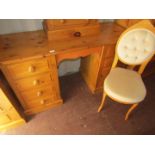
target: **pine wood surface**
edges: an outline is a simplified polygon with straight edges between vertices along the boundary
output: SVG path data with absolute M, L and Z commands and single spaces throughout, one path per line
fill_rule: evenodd
M 48 41 L 45 34 L 43 30 L 36 31 L 32 32 L 28 32 L 18 33 L 14 34 L 0 35 L 0 62 L 13 61 L 13 60 L 17 61 L 23 59 L 27 59 L 34 56 L 34 57 L 44 55 L 48 55 L 50 54 L 49 50 L 50 51 L 54 50 L 56 52 L 50 52 L 56 55 L 61 53 L 77 51 L 94 47 L 101 46 L 107 44 L 115 44 L 117 40 L 118 37 L 124 29 L 124 28 L 121 27 L 114 23 L 105 23 L 101 25 L 101 33 L 98 35 L 93 36 L 89 37 L 77 38 L 73 40 L 69 40 L 58 42 L 48 42 Z

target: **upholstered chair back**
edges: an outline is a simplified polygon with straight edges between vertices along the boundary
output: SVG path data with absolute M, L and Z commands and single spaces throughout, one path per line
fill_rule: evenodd
M 155 51 L 155 30 L 154 28 L 149 21 L 145 20 L 146 21 L 143 21 L 130 28 L 121 35 L 117 43 L 116 48 L 116 53 L 120 61 L 128 65 L 139 65 L 143 63 L 149 59 L 154 55 Z M 143 26 L 138 26 L 141 25 Z

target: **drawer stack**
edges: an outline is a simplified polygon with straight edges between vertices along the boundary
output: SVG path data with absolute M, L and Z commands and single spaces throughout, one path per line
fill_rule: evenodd
M 3 63 L 3 70 L 4 74 L 7 74 L 9 78 L 8 79 L 15 92 L 19 99 L 24 109 L 26 114 L 31 114 L 39 112 L 47 109 L 62 103 L 60 96 L 58 78 L 56 65 L 55 58 L 54 56 L 49 56 L 47 57 L 43 57 L 35 58 L 28 60 L 24 60 L 13 63 L 6 64 L 4 65 Z
M 85 37 L 93 35 L 96 35 L 100 33 L 100 25 L 98 21 L 99 20 L 93 19 L 46 19 L 48 20 L 44 20 L 43 25 L 44 29 L 49 41 L 56 41 L 61 40 L 61 41 L 65 40 L 78 38 Z

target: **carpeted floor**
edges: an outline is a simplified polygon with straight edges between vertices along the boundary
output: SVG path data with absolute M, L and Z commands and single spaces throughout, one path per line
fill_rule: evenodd
M 128 121 L 124 121 L 124 117 L 129 107 L 126 105 L 119 104 L 115 102 L 108 98 L 106 101 L 106 105 L 104 110 L 97 114 L 97 109 L 99 105 L 101 98 L 101 94 L 97 94 L 93 95 L 90 91 L 85 83 L 79 73 L 77 73 L 72 75 L 63 77 L 60 79 L 61 83 L 60 82 L 62 97 L 64 99 L 64 103 L 62 106 L 56 107 L 50 110 L 35 115 L 30 119 L 28 123 L 18 128 L 12 129 L 6 132 L 2 132 L 1 134 L 37 134 L 41 135 L 48 134 L 94 134 L 111 134 L 155 134 L 155 75 L 150 76 L 144 79 L 147 89 L 148 93 L 146 98 L 137 108 L 131 115 Z

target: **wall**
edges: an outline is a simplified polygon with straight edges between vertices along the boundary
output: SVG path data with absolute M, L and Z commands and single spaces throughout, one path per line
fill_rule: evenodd
M 0 19 L 0 34 L 6 34 L 18 32 L 31 31 L 42 29 L 42 20 L 40 19 Z
M 42 29 L 42 19 L 0 19 L 0 34 L 6 34 L 18 32 L 32 31 Z M 75 72 L 77 72 L 79 70 L 80 64 L 80 59 L 75 59 L 77 60 L 70 60 L 64 61 L 60 64 L 59 69 L 59 76 L 61 76 Z M 106 22 L 113 21 L 113 19 L 101 19 L 98 21 L 102 22 Z

